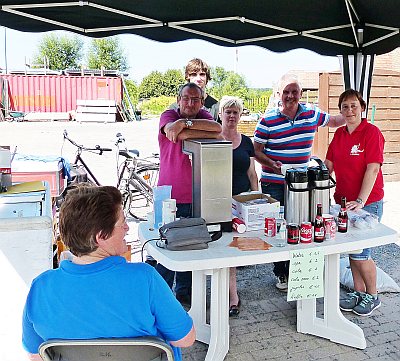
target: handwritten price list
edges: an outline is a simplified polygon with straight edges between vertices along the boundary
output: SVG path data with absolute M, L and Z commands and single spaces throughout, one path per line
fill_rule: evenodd
M 316 249 L 312 250 L 308 249 L 309 250 L 299 250 L 290 252 L 290 262 L 287 300 L 289 301 L 305 299 L 309 299 L 323 297 L 324 287 L 323 281 L 324 261 L 324 256 L 323 251 Z

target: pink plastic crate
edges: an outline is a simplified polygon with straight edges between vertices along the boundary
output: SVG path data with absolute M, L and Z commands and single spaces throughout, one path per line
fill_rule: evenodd
M 24 172 L 20 171 L 12 171 L 12 182 L 15 183 L 25 182 L 32 181 L 47 181 L 50 186 L 50 193 L 52 197 L 60 196 L 65 189 L 66 185 L 66 180 L 63 176 L 63 171 L 62 164 L 60 161 L 59 165 L 59 169 L 46 171 L 28 171 Z

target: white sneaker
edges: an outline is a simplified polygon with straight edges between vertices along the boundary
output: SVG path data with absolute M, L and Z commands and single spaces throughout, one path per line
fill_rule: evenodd
M 278 282 L 276 284 L 276 288 L 280 290 L 280 291 L 287 292 L 288 288 L 287 276 L 278 276 Z

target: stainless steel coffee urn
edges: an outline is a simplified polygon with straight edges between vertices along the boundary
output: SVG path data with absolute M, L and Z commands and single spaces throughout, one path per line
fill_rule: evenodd
M 329 213 L 330 207 L 330 189 L 334 187 L 336 183 L 330 176 L 329 171 L 326 166 L 322 161 L 322 160 L 316 157 L 311 157 L 319 166 L 312 166 L 308 168 L 308 177 L 310 193 L 310 221 L 314 222 L 317 210 L 317 204 L 322 204 L 322 210 L 323 214 Z
M 192 139 L 183 141 L 183 152 L 190 155 L 192 163 L 193 187 L 192 185 L 193 203 L 193 217 L 201 217 L 205 219 L 210 230 L 216 231 L 221 230 L 231 230 L 232 212 L 232 142 L 223 140 L 207 139 Z M 214 228 L 209 227 L 214 224 Z
M 309 213 L 309 190 L 308 183 L 307 168 L 293 168 L 286 171 L 285 180 L 285 188 L 284 193 L 285 203 L 284 210 L 285 218 L 287 223 L 296 223 L 301 224 L 301 222 L 307 222 L 310 220 Z

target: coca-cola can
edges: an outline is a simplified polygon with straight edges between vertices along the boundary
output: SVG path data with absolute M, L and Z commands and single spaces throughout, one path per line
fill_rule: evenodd
M 265 220 L 265 235 L 268 237 L 275 237 L 276 235 L 276 219 L 273 217 L 266 217 Z
M 336 223 L 333 216 L 329 214 L 323 214 L 324 225 L 325 229 L 325 236 L 326 240 L 328 240 L 335 239 L 336 231 Z
M 300 226 L 296 223 L 289 223 L 287 226 L 287 243 L 292 244 L 297 244 L 299 243 L 300 235 Z
M 232 219 L 232 226 L 233 230 L 234 230 L 239 233 L 244 233 L 246 230 L 246 226 L 244 222 L 244 221 L 237 217 Z
M 311 222 L 303 222 L 301 223 L 300 232 L 300 242 L 303 243 L 311 243 L 312 241 L 312 226 Z

